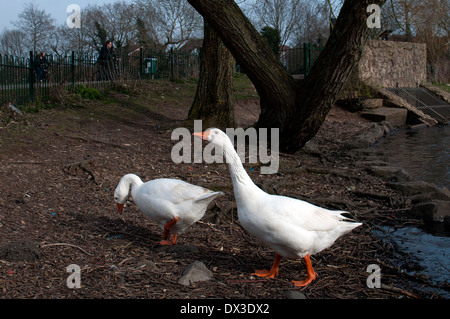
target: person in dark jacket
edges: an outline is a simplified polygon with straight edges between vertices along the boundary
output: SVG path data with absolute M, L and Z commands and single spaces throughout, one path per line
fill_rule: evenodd
M 100 66 L 100 74 L 101 80 L 111 80 L 111 72 L 113 68 L 113 62 L 112 41 L 108 40 L 102 48 L 101 48 L 99 56 L 97 60 Z
M 35 62 L 35 68 L 38 82 L 42 82 L 46 80 L 48 71 L 49 63 L 46 57 L 46 53 L 42 52 L 36 57 Z

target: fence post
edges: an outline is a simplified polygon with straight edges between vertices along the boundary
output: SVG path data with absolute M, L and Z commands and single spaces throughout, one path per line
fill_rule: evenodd
M 139 49 L 139 68 L 140 78 L 142 79 L 144 74 L 143 55 L 143 49 L 141 46 Z
M 71 65 L 72 81 L 72 88 L 74 91 L 75 83 L 75 53 L 76 52 L 72 51 L 71 61 Z
M 308 65 L 307 71 L 307 75 L 308 75 L 311 69 L 311 43 L 308 43 L 307 49 L 308 55 L 308 62 L 307 67 Z
M 310 69 L 310 43 L 304 43 L 303 45 L 303 49 L 304 67 L 304 77 L 306 78 L 309 73 Z
M 174 78 L 174 63 L 173 48 L 171 48 L 170 51 L 170 80 L 173 80 Z
M 33 51 L 30 51 L 29 70 L 29 97 L 31 102 L 35 101 L 34 100 L 34 60 Z

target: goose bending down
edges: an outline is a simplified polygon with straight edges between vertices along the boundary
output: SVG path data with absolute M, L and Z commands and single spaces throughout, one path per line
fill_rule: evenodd
M 214 200 L 217 196 L 225 194 L 222 192 L 217 192 L 179 180 L 166 178 L 156 179 L 143 183 L 140 177 L 134 174 L 126 174 L 120 181 L 114 193 L 114 198 L 121 215 L 125 202 L 130 194 L 130 186 L 133 200 L 139 209 L 146 215 L 157 222 L 163 230 L 163 240 L 159 242 L 162 245 L 172 245 L 176 243 L 177 235 L 185 231 L 188 227 L 202 218 L 210 202 Z M 175 234 L 170 238 L 171 232 Z
M 279 264 L 282 257 L 294 259 L 305 258 L 308 276 L 306 280 L 298 281 L 292 281 L 296 287 L 308 285 L 316 278 L 316 274 L 311 264 L 310 256 L 330 247 L 336 239 L 362 224 L 360 223 L 349 222 L 349 218 L 341 215 L 348 212 L 340 211 L 331 211 L 314 205 L 304 201 L 288 197 L 268 194 L 255 185 L 245 170 L 239 157 L 229 137 L 219 129 L 209 129 L 204 132 L 192 133 L 196 136 L 215 145 L 216 149 L 222 150 L 229 168 L 237 204 L 238 216 L 241 225 L 250 233 L 273 249 L 276 253 L 275 260 L 270 270 L 256 270 L 253 275 L 270 278 L 277 276 L 279 271 Z

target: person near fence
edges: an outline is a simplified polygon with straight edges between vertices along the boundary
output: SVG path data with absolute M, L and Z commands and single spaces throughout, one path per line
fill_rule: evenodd
M 46 56 L 46 53 L 42 51 L 39 54 L 35 59 L 34 63 L 38 82 L 42 82 L 47 80 L 47 76 L 48 72 L 49 62 Z
M 100 80 L 104 81 L 105 80 L 110 80 L 112 79 L 111 72 L 113 69 L 113 45 L 111 40 L 108 40 L 102 48 L 101 48 L 99 56 L 97 61 L 100 67 Z

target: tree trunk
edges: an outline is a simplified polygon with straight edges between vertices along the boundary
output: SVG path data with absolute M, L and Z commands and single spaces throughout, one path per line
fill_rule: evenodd
M 224 129 L 228 127 L 234 127 L 233 90 L 233 81 L 235 62 L 233 56 L 220 39 L 214 30 L 208 24 L 205 19 L 204 30 L 204 38 L 202 52 L 200 71 L 200 75 L 195 98 L 190 110 L 188 119 L 203 119 L 203 127 L 215 127 Z
M 280 128 L 280 150 L 289 153 L 293 153 L 299 149 L 316 134 L 335 101 L 336 97 L 353 69 L 357 65 L 367 38 L 368 32 L 366 21 L 368 17 L 367 6 L 372 3 L 382 5 L 386 0 L 345 0 L 335 26 L 324 48 L 306 79 L 300 82 L 296 82 L 281 64 L 234 1 L 230 0 L 188 0 L 191 5 L 207 20 L 217 33 L 239 63 L 244 69 L 253 83 L 260 97 L 261 114 L 256 126 L 269 128 L 276 127 Z

